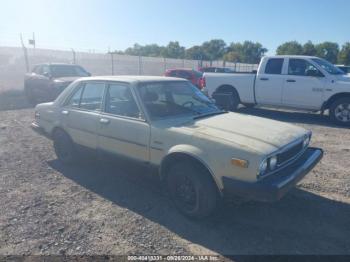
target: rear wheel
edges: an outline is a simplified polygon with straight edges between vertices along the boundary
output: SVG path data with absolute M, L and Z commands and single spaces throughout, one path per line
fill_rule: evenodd
M 243 105 L 247 108 L 253 108 L 257 105 L 253 104 L 245 104 Z
M 340 125 L 346 126 L 350 126 L 350 98 L 346 97 L 347 98 L 341 98 L 337 100 L 334 102 L 333 103 L 330 108 L 330 117 L 333 122 Z
M 218 203 L 218 195 L 215 183 L 213 181 L 208 173 L 190 162 L 185 162 L 181 163 L 175 164 L 170 167 L 167 176 L 167 187 L 173 202 L 180 212 L 189 217 L 198 219 L 206 217 L 212 214 L 216 208 Z
M 57 156 L 60 161 L 65 164 L 73 164 L 77 159 L 77 153 L 73 142 L 68 134 L 62 130 L 59 129 L 55 131 L 53 135 L 53 139 L 54 149 Z
M 214 94 L 213 97 L 216 101 L 216 104 L 220 107 L 228 111 L 236 111 L 240 102 L 238 94 L 234 91 L 230 92 L 219 92 Z

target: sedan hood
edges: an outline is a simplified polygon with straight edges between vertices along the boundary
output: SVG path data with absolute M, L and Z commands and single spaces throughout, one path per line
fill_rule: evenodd
M 308 131 L 300 127 L 264 118 L 236 113 L 227 113 L 196 120 L 193 124 L 187 127 L 193 130 L 193 135 L 198 138 L 204 139 L 208 138 L 217 139 L 244 147 L 249 148 L 250 150 L 262 153 L 270 153 L 294 141 L 303 137 Z

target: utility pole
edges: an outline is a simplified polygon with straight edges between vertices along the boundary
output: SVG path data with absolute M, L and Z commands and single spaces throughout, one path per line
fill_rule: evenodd
M 35 34 L 33 31 L 33 38 L 32 36 L 33 42 L 33 46 L 35 50 L 36 47 L 36 43 Z
M 29 62 L 28 57 L 27 50 L 24 44 L 23 40 L 22 33 L 20 35 L 20 39 L 24 55 L 25 62 L 26 72 L 29 72 Z

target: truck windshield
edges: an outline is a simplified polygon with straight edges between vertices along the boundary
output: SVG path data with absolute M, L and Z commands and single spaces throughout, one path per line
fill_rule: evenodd
M 50 69 L 53 77 L 84 77 L 88 76 L 88 74 L 82 67 L 73 65 L 51 65 Z
M 204 94 L 189 82 L 181 81 L 165 81 L 161 82 L 144 83 L 139 86 L 138 90 L 142 101 L 151 118 L 156 119 L 186 115 L 195 116 L 204 115 L 221 112 L 212 101 L 207 98 Z
M 330 74 L 335 75 L 343 75 L 344 73 L 344 72 L 329 62 L 323 59 L 315 58 L 311 59 L 315 62 Z

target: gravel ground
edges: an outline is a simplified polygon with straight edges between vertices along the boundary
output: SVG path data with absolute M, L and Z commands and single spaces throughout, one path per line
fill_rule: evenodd
M 33 117 L 33 109 L 0 111 L 0 255 L 34 254 L 114 254 L 220 254 L 224 255 L 253 254 L 350 254 L 350 134 L 349 129 L 335 127 L 328 123 L 325 117 L 310 114 L 253 109 L 241 109 L 242 113 L 261 115 L 303 126 L 314 132 L 312 145 L 325 149 L 325 155 L 322 161 L 302 182 L 298 187 L 278 203 L 268 204 L 251 202 L 241 203 L 226 203 L 217 215 L 206 221 L 196 222 L 187 220 L 178 213 L 162 192 L 161 187 L 153 173 L 131 163 L 118 160 L 104 161 L 89 158 L 84 165 L 73 167 L 65 167 L 60 165 L 55 156 L 50 141 L 34 133 L 29 127 Z

